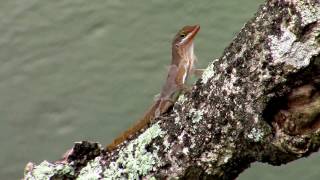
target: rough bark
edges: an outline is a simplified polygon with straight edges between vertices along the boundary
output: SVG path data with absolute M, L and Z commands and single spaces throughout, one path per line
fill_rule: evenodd
M 153 122 L 150 126 L 131 140 L 123 144 L 113 152 L 105 152 L 98 143 L 82 142 L 78 143 L 65 155 L 64 159 L 53 163 L 44 162 L 39 165 L 27 164 L 25 172 L 25 179 L 50 177 L 54 179 L 65 178 L 92 179 L 169 179 L 173 178 L 190 179 L 234 179 L 253 162 L 263 162 L 275 165 L 284 164 L 300 158 L 305 157 L 318 150 L 320 142 L 320 2 L 316 0 L 305 1 L 291 0 L 268 0 L 258 11 L 253 19 L 248 22 L 229 46 L 225 50 L 222 57 L 213 61 L 193 88 L 192 92 L 181 96 L 171 111 Z

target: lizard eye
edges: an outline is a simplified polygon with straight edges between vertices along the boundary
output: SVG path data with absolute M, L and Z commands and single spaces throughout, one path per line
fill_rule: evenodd
M 181 38 L 183 38 L 187 35 L 186 34 L 185 32 L 181 32 L 180 35 Z

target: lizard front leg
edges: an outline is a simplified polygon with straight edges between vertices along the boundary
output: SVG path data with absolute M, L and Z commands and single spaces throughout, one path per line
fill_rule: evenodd
M 192 69 L 192 75 L 193 73 L 196 77 L 200 78 L 202 75 L 205 69 Z

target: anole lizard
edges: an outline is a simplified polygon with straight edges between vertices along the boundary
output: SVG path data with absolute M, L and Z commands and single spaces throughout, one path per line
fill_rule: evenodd
M 200 74 L 203 72 L 200 70 L 194 69 L 194 63 L 196 60 L 194 53 L 194 48 L 193 41 L 200 28 L 199 24 L 192 26 L 184 26 L 175 36 L 172 42 L 172 61 L 169 69 L 167 78 L 158 98 L 155 102 L 146 113 L 138 122 L 115 139 L 111 144 L 107 145 L 106 150 L 111 151 L 115 149 L 118 145 L 129 139 L 138 132 L 147 126 L 154 119 L 167 112 L 177 99 L 181 92 L 186 89 L 186 81 L 188 77 L 191 73 Z

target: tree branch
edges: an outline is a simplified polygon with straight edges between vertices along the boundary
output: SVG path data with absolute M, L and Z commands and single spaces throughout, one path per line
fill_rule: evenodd
M 180 96 L 172 111 L 157 119 L 146 129 L 131 140 L 123 144 L 113 152 L 106 152 L 96 143 L 82 142 L 78 143 L 65 155 L 64 159 L 53 163 L 46 162 L 36 165 L 30 163 L 26 166 L 25 179 L 49 177 L 53 178 L 74 178 L 85 179 L 90 178 L 123 179 L 165 179 L 170 178 L 193 179 L 234 179 L 253 162 L 263 162 L 275 165 L 283 164 L 306 156 L 318 150 L 320 142 L 320 2 L 316 0 L 303 1 L 291 0 L 269 0 L 260 7 L 254 18 L 247 23 L 230 45 L 226 48 L 222 57 L 213 61 L 208 67 L 202 77 L 198 80 L 191 93 Z

